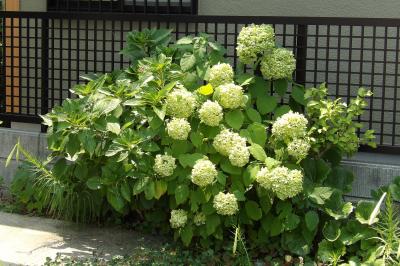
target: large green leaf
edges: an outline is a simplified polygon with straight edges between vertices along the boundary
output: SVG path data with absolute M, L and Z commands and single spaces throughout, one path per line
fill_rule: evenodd
M 193 236 L 193 232 L 192 225 L 187 225 L 181 230 L 180 234 L 182 241 L 185 246 L 189 246 L 189 245 L 191 242 Z
M 188 199 L 190 191 L 188 186 L 184 184 L 182 184 L 178 186 L 175 191 L 175 198 L 177 205 L 179 205 L 183 203 Z
M 287 105 L 282 105 L 277 108 L 276 109 L 274 112 L 274 117 L 277 118 L 289 112 L 292 109 Z
M 331 170 L 330 166 L 323 160 L 321 159 L 314 159 L 308 158 L 304 160 L 303 159 L 302 165 L 305 172 L 305 176 L 312 181 L 313 184 L 323 184 L 323 183 L 327 177 Z
M 107 114 L 111 112 L 118 107 L 121 102 L 121 100 L 116 98 L 104 98 L 97 101 L 96 102 L 93 107 L 93 111 L 96 112 L 98 112 L 102 114 Z
M 273 111 L 277 106 L 277 101 L 275 97 L 274 96 L 266 95 L 267 94 L 260 96 L 256 99 L 256 103 L 257 109 L 262 115 L 264 115 Z
M 249 218 L 253 220 L 260 220 L 262 216 L 262 212 L 261 209 L 258 204 L 254 201 L 253 201 L 250 200 L 245 203 L 245 207 L 246 213 Z
M 249 147 L 249 150 L 253 157 L 262 162 L 264 162 L 266 160 L 267 156 L 263 148 L 259 145 L 255 143 Z
M 270 233 L 271 236 L 276 236 L 282 233 L 283 229 L 283 224 L 281 220 L 278 217 L 274 217 L 271 222 Z
M 305 216 L 305 220 L 307 228 L 311 231 L 314 231 L 317 227 L 319 222 L 319 218 L 318 214 L 314 211 L 311 210 L 307 212 Z
M 262 120 L 261 116 L 259 112 L 252 108 L 248 108 L 244 111 L 246 111 L 246 114 L 249 119 L 253 122 L 261 123 L 262 121 Z
M 219 183 L 224 186 L 225 186 L 227 177 L 224 173 L 223 175 L 223 172 L 219 171 L 217 175 L 217 179 L 218 183 Z
M 106 124 L 106 127 L 107 131 L 111 132 L 117 135 L 119 135 L 121 131 L 120 124 L 118 123 L 112 122 L 110 122 Z
M 81 151 L 81 143 L 79 139 L 77 134 L 69 134 L 67 138 L 68 140 L 65 147 L 66 151 L 70 156 L 70 157 L 74 157 L 75 154 Z
M 84 149 L 91 155 L 93 154 L 96 148 L 96 141 L 92 133 L 88 131 L 82 131 L 78 133 L 78 137 Z
M 226 173 L 236 175 L 240 175 L 241 173 L 242 172 L 240 167 L 233 166 L 230 162 L 230 161 L 226 159 L 222 161 L 220 167 L 221 165 L 221 169 Z
M 245 186 L 248 186 L 252 184 L 256 179 L 257 174 L 260 169 L 260 166 L 256 164 L 252 165 L 249 165 L 246 169 L 243 175 L 243 182 Z
M 374 237 L 376 237 L 376 231 L 367 225 L 365 225 L 361 224 L 354 220 L 350 220 L 342 227 L 342 231 L 339 239 L 343 244 L 347 245 L 351 245 L 361 240 L 368 240 Z
M 319 243 L 318 248 L 318 252 L 317 254 L 319 259 L 323 262 L 330 263 L 339 261 L 342 256 L 346 254 L 346 248 L 340 241 L 332 242 L 325 240 L 323 240 Z
M 309 254 L 310 250 L 310 243 L 306 241 L 306 240 L 300 233 L 296 232 L 285 233 L 284 236 L 285 242 L 289 249 L 289 251 L 300 256 L 305 256 Z M 307 263 L 303 265 L 308 265 Z
M 324 204 L 331 196 L 333 193 L 333 189 L 330 187 L 315 187 L 309 195 L 308 195 L 311 200 L 316 203 L 320 205 Z
M 155 196 L 155 182 L 153 181 L 149 181 L 147 185 L 145 186 L 144 190 L 145 198 L 148 200 L 152 200 Z
M 200 147 L 203 143 L 204 136 L 203 135 L 201 132 L 192 132 L 190 135 L 190 139 L 192 143 L 195 147 Z
M 150 180 L 150 179 L 147 175 L 146 177 L 142 177 L 137 179 L 133 186 L 132 191 L 133 195 L 137 195 L 144 191 L 144 190 L 146 186 Z
M 249 91 L 253 98 L 257 98 L 261 97 L 270 93 L 270 82 L 269 82 L 265 80 L 261 77 L 256 77 L 255 76 L 254 81 L 249 87 Z
M 191 36 L 187 36 L 183 37 L 176 41 L 176 44 L 179 45 L 183 45 L 192 44 L 193 40 L 193 37 Z
M 282 98 L 285 95 L 288 87 L 288 83 L 286 79 L 280 79 L 273 81 L 273 85 L 275 92 L 277 92 Z
M 225 120 L 228 125 L 234 129 L 239 130 L 242 126 L 244 121 L 244 117 L 243 113 L 239 109 L 235 109 L 235 110 L 229 112 L 225 114 Z
M 355 212 L 356 219 L 362 224 L 368 224 L 369 222 L 370 217 L 375 207 L 375 202 L 371 201 L 362 200 L 358 202 Z M 372 223 L 373 223 L 379 220 L 376 217 Z
M 126 201 L 130 202 L 131 200 L 132 192 L 130 187 L 128 183 L 126 182 L 122 182 L 120 185 L 120 191 L 122 196 Z
M 212 214 L 206 217 L 206 230 L 208 235 L 212 235 L 216 230 L 217 228 L 220 224 L 221 223 L 220 218 L 217 214 Z
M 255 123 L 257 122 L 250 124 L 247 129 L 248 132 L 251 140 L 251 142 L 255 143 L 263 147 L 264 147 L 265 144 L 267 140 L 267 133 L 266 126 L 260 123 Z
M 324 236 L 327 240 L 332 242 L 336 240 L 340 237 L 341 231 L 341 226 L 339 222 L 337 221 L 332 221 L 334 220 L 327 222 L 324 226 L 322 231 Z
M 340 191 L 336 190 L 335 190 L 330 199 L 325 202 L 324 208 L 325 212 L 335 219 L 346 219 L 353 210 L 353 207 L 351 202 L 344 202 L 343 199 L 343 195 Z
M 300 217 L 297 215 L 293 213 L 291 213 L 285 218 L 284 223 L 284 229 L 288 231 L 292 231 L 293 230 L 299 225 L 300 221 Z
M 161 196 L 165 194 L 166 193 L 168 184 L 163 180 L 158 180 L 156 181 L 155 182 L 155 194 L 154 196 L 157 200 L 161 198 Z
M 117 211 L 122 213 L 123 210 L 125 205 L 124 201 L 117 189 L 108 189 L 107 194 L 107 200 L 112 207 Z
M 199 153 L 196 153 L 192 154 L 181 154 L 178 159 L 183 168 L 188 167 L 192 167 L 195 165 L 196 161 L 200 160 L 200 159 L 204 158 L 204 155 Z
M 305 100 L 304 95 L 305 92 L 304 87 L 298 85 L 294 85 L 292 88 L 292 90 L 291 97 L 298 103 L 302 105 L 304 105 L 306 104 Z
M 180 65 L 182 69 L 182 71 L 187 71 L 194 67 L 196 63 L 196 59 L 195 55 L 194 55 L 190 53 L 185 53 L 182 57 L 180 61 Z
M 99 177 L 92 177 L 90 178 L 86 181 L 86 183 L 87 187 L 92 190 L 97 190 L 101 188 L 101 182 Z

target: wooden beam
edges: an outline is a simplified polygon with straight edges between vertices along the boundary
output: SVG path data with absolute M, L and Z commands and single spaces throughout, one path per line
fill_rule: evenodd
M 4 24 L 5 22 L 5 33 L 4 31 L 5 39 L 5 43 L 2 45 L 5 45 L 5 54 L 3 59 L 5 66 L 5 70 L 6 102 L 6 112 L 12 112 L 16 113 L 19 112 L 20 102 L 20 78 L 19 80 L 20 74 L 19 58 L 20 56 L 19 29 L 20 19 L 16 18 L 6 18 Z M 20 0 L 6 0 L 4 7 L 5 11 L 20 11 Z

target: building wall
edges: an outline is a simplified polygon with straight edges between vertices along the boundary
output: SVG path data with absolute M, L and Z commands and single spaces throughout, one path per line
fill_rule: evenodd
M 5 0 L 8 1 L 20 1 L 20 6 L 22 11 L 46 11 L 46 4 L 47 6 L 46 0 Z
M 333 17 L 365 17 L 388 18 L 400 18 L 400 1 L 396 0 L 329 0 L 305 0 L 303 1 L 293 0 L 204 0 L 199 0 L 199 15 L 232 15 L 255 16 L 310 16 Z M 6 0 L 9 1 L 20 1 L 21 10 L 28 11 L 46 11 L 46 0 Z
M 255 16 L 309 16 L 332 17 L 361 17 L 392 18 L 400 18 L 400 1 L 396 0 L 319 0 L 305 0 L 301 1 L 295 0 L 210 0 L 199 0 L 199 13 L 202 15 L 232 15 Z

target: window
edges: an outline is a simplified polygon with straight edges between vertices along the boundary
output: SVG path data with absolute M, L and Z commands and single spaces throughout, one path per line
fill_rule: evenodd
M 85 11 L 108 12 L 122 12 L 145 13 L 174 14 L 197 14 L 197 4 L 198 0 L 48 0 L 47 5 L 49 11 Z

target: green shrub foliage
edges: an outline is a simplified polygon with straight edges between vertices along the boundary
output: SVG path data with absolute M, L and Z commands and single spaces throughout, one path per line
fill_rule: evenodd
M 356 133 L 362 126 L 353 120 L 363 113 L 369 91 L 360 88 L 357 97 L 346 104 L 340 99 L 330 100 L 324 83 L 319 88 L 306 89 L 292 80 L 295 63 L 293 52 L 276 46 L 272 27 L 268 25 L 250 25 L 242 30 L 238 38 L 238 55 L 242 63 L 256 70 L 245 73 L 242 64 L 235 72 L 223 56 L 224 49 L 205 35 L 194 37 L 187 36 L 170 45 L 170 30 L 149 30 L 131 33 L 123 53 L 134 62 L 128 69 L 98 76 L 86 76 L 88 83 L 77 85 L 72 91 L 79 97 L 65 101 L 42 119 L 48 127 L 48 147 L 51 153 L 47 162 L 28 174 L 18 174 L 13 185 L 13 192 L 32 209 L 47 212 L 58 217 L 87 222 L 119 217 L 132 217 L 164 232 L 171 232 L 186 245 L 221 248 L 232 241 L 234 228 L 239 228 L 250 249 L 278 255 L 290 254 L 298 256 L 316 255 L 324 262 L 338 263 L 347 250 L 366 247 L 361 237 L 370 234 L 371 229 L 359 219 L 347 220 L 355 208 L 352 203 L 344 201 L 343 194 L 350 191 L 353 174 L 339 165 L 342 157 L 356 152 L 361 142 L 373 145 L 373 132 L 369 131 L 360 139 Z M 369 204 L 356 209 L 361 213 Z

